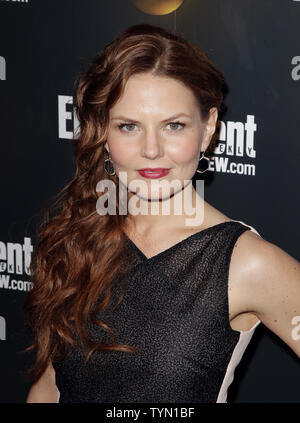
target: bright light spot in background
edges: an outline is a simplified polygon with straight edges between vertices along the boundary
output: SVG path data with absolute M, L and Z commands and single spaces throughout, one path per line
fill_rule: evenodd
M 183 2 L 185 0 L 132 0 L 132 1 L 137 8 L 144 12 L 148 14 L 157 15 L 165 15 L 170 13 L 177 9 Z

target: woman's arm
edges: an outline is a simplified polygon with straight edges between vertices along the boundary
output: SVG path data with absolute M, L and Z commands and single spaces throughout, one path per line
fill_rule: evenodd
M 240 241 L 243 252 L 240 256 L 240 267 L 244 269 L 240 273 L 240 289 L 239 290 L 244 310 L 253 312 L 262 322 L 268 328 L 279 337 L 300 357 L 300 263 L 294 258 L 277 246 L 252 233 L 247 230 L 247 236 L 242 235 Z
M 37 382 L 33 384 L 27 396 L 26 403 L 57 403 L 57 390 L 55 378 L 55 371 L 51 362 L 45 371 Z

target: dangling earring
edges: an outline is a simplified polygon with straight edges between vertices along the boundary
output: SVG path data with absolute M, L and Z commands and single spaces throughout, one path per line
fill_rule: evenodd
M 203 173 L 207 171 L 209 166 L 209 163 L 210 159 L 208 157 L 204 156 L 204 152 L 202 152 L 202 155 L 199 161 L 199 162 L 203 159 L 207 160 L 208 161 L 208 165 L 207 168 L 203 171 L 197 169 L 196 172 L 201 173 Z
M 113 161 L 112 163 L 110 155 L 108 152 L 109 156 L 108 158 L 104 160 L 104 170 L 108 175 L 112 176 L 116 174 L 113 164 Z

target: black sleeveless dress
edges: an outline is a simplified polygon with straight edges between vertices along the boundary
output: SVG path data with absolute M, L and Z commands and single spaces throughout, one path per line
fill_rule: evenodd
M 52 362 L 56 373 L 56 384 L 58 391 L 58 403 L 80 403 L 84 402 L 103 403 L 164 403 L 214 403 L 227 401 L 227 390 L 233 379 L 234 372 L 260 320 L 248 331 L 237 331 L 232 329 L 229 322 L 228 299 L 228 278 L 230 261 L 234 246 L 239 236 L 250 229 L 258 234 L 254 228 L 239 221 L 230 221 L 221 223 L 195 233 L 164 251 L 148 259 L 128 237 L 128 247 L 134 250 L 136 262 L 126 281 L 125 296 L 119 305 L 111 312 L 105 312 L 99 317 L 111 327 L 116 335 L 117 342 L 139 347 L 138 355 L 117 351 L 95 352 L 86 365 L 80 347 L 72 347 L 64 361 Z M 90 333 L 95 341 L 110 343 L 111 339 L 101 327 L 91 325 Z M 121 291 L 115 290 L 117 299 Z

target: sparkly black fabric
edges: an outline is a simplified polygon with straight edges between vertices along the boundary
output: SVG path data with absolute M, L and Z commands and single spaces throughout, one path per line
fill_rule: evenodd
M 118 342 L 139 347 L 140 351 L 137 355 L 116 351 L 96 352 L 86 365 L 80 347 L 72 348 L 64 361 L 53 363 L 56 374 L 56 384 L 60 392 L 59 402 L 66 403 L 94 402 L 99 403 L 154 402 L 178 402 L 215 403 L 233 351 L 241 333 L 232 329 L 229 322 L 228 303 L 228 278 L 229 266 L 233 248 L 239 236 L 250 228 L 236 221 L 231 221 L 215 225 L 192 235 L 173 246 L 149 259 L 127 238 L 128 246 L 136 255 L 136 262 L 126 281 L 125 296 L 121 303 L 111 312 L 105 311 L 100 317 L 114 330 Z M 93 339 L 110 344 L 111 339 L 103 329 L 96 326 L 90 326 L 90 333 Z M 114 293 L 117 299 L 121 291 L 116 284 Z

